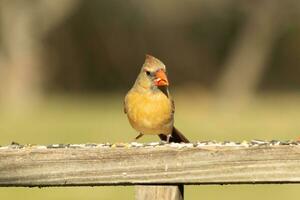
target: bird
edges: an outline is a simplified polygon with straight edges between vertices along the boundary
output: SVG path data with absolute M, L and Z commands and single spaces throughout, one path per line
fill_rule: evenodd
M 189 141 L 179 130 L 174 127 L 174 117 L 175 107 L 174 102 L 169 92 L 169 81 L 167 77 L 166 67 L 163 62 L 153 56 L 146 54 L 144 63 L 133 86 L 128 92 L 125 97 L 124 104 L 124 110 L 131 125 L 139 134 L 135 139 L 139 139 L 144 135 L 158 135 L 160 139 L 168 143 L 172 142 L 179 143 L 189 143 Z

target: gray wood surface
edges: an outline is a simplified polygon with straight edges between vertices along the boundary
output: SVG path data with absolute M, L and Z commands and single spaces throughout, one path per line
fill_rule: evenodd
M 163 144 L 159 143 L 141 144 L 137 143 L 127 144 L 96 144 L 74 145 L 27 146 L 13 145 L 0 147 L 0 186 L 74 186 L 87 185 L 91 186 L 102 185 L 162 185 L 169 184 L 173 185 L 182 184 L 224 184 L 235 183 L 239 184 L 246 183 L 300 183 L 300 144 L 293 142 L 269 142 L 257 141 L 255 142 L 238 144 L 229 142 L 225 143 L 206 142 L 191 144 Z

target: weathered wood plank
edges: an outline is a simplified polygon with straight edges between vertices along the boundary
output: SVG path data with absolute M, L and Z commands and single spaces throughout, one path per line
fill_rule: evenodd
M 146 185 L 209 184 L 250 183 L 300 183 L 300 145 L 296 143 L 270 143 L 258 142 L 243 144 L 225 143 L 167 144 L 122 144 L 114 145 L 102 144 L 76 145 L 28 146 L 22 146 L 14 145 L 0 148 L 0 186 L 77 186 L 86 185 L 90 186 L 103 185 Z
M 183 200 L 183 185 L 179 185 L 181 186 L 137 186 L 136 189 L 136 200 Z

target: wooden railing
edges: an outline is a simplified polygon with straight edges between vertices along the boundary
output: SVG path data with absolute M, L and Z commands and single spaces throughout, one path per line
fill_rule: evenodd
M 25 145 L 13 144 L 8 146 L 0 147 L 0 186 L 7 187 L 19 187 L 75 186 L 138 185 L 136 193 L 136 199 L 183 199 L 183 185 L 188 184 L 198 185 L 205 184 L 246 184 L 269 183 L 300 183 L 300 143 L 296 142 L 262 141 L 256 141 L 238 143 L 228 142 L 219 143 L 215 142 L 202 142 L 183 144 L 150 143 L 146 144 L 137 143 L 125 144 L 90 144 L 50 145 L 46 146 L 38 145 Z

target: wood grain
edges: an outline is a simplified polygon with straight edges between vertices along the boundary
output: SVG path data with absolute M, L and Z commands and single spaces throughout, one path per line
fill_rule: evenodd
M 148 145 L 134 145 L 76 145 L 28 146 L 14 145 L 0 148 L 0 186 L 85 186 L 108 185 L 162 185 L 193 184 L 223 184 L 262 183 L 300 183 L 300 145 L 296 144 L 278 145 L 262 144 L 249 146 L 245 145 L 212 144 L 208 145 L 186 144 Z

